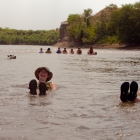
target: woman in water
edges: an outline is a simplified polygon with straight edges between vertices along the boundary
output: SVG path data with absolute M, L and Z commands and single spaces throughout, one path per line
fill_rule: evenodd
M 90 47 L 89 52 L 88 50 L 87 54 L 92 55 L 96 55 L 97 53 L 98 52 L 94 52 L 93 47 Z
M 74 50 L 72 48 L 70 51 L 70 54 L 74 54 Z
M 45 53 L 52 53 L 49 47 Z
M 78 47 L 77 54 L 82 54 L 82 50 Z
M 44 53 L 43 48 L 40 48 L 39 54 L 40 53 Z
M 62 53 L 64 54 L 67 54 L 67 51 L 65 47 Z
M 55 52 L 59 54 L 60 53 L 61 53 L 60 47 L 57 48 L 59 49 Z
M 52 80 L 53 74 L 49 69 L 50 68 L 44 67 L 40 67 L 36 69 L 35 72 L 35 77 L 39 80 L 37 84 L 37 81 L 34 79 L 29 82 L 29 84 L 30 94 L 35 95 L 37 95 L 37 88 L 39 88 L 39 95 L 46 95 L 46 90 L 51 89 L 55 90 L 56 88 L 57 90 L 57 86 L 52 82 L 50 82 L 51 78 Z

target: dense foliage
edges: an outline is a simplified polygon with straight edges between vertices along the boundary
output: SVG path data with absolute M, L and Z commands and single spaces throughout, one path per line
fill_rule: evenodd
M 133 4 L 128 4 L 124 5 L 123 4 L 121 8 L 118 8 L 115 4 L 111 4 L 105 8 L 105 9 L 95 15 L 92 15 L 92 9 L 85 9 L 83 13 L 84 14 L 70 14 L 67 19 L 68 23 L 66 30 L 69 39 L 80 44 L 104 44 L 102 43 L 111 44 L 115 43 L 134 44 L 140 44 L 140 2 L 137 2 Z M 19 44 L 40 45 L 52 45 L 56 43 L 59 37 L 59 29 L 46 31 L 47 30 L 35 30 L 37 31 L 29 30 L 18 30 L 6 28 L 0 28 L 0 44 Z
M 37 31 L 29 30 L 18 30 L 6 28 L 0 28 L 0 44 L 19 44 L 36 45 L 51 45 L 56 43 L 59 37 L 59 31 L 58 29 L 54 30 L 48 30 L 50 31 L 42 30 L 35 30 Z
M 136 44 L 140 44 L 140 2 L 136 2 L 135 4 L 128 4 L 124 5 L 123 4 L 121 8 L 118 8 L 115 4 L 111 4 L 105 8 L 105 10 L 100 13 L 100 16 L 92 15 L 92 10 L 90 9 L 84 10 L 84 13 L 81 15 L 77 14 L 73 14 L 69 15 L 67 20 L 68 22 L 67 32 L 70 39 L 74 39 L 73 40 L 83 44 L 95 44 L 100 43 L 98 44 L 106 43 L 110 44 L 115 43 L 120 43 L 129 44 L 133 43 Z

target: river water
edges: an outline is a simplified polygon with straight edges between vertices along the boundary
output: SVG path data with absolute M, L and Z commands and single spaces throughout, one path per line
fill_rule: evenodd
M 132 50 L 94 49 L 99 54 L 92 56 L 87 55 L 87 49 L 83 49 L 83 55 L 69 54 L 56 54 L 56 47 L 50 47 L 52 51 L 52 54 L 38 54 L 40 46 L 24 46 L 1 45 L 0 48 L 0 139 L 3 140 L 78 140 L 135 140 L 140 138 L 140 103 L 121 103 L 119 98 L 120 90 L 120 86 L 122 82 L 136 80 L 140 85 L 140 51 Z M 35 78 L 34 73 L 35 69 L 41 66 L 48 66 L 54 75 L 52 81 L 57 84 L 59 90 L 52 91 L 48 91 L 48 95 L 44 97 L 34 96 L 29 95 L 29 91 L 25 86 L 30 80 Z M 17 59 L 7 59 L 7 55 L 11 54 L 17 56 Z M 43 46 L 43 50 L 47 50 L 48 46 Z

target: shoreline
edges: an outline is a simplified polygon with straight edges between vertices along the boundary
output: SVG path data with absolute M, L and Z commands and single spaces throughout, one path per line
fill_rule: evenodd
M 97 45 L 99 44 L 89 45 L 77 45 L 69 46 L 69 42 L 64 41 L 62 42 L 57 42 L 57 43 L 53 45 L 27 45 L 29 46 L 41 46 L 39 47 L 44 46 L 50 46 L 54 47 L 67 48 L 77 48 L 79 47 L 83 49 L 87 49 L 91 47 L 93 47 L 93 49 L 109 49 L 124 50 L 136 50 L 140 51 L 140 44 L 134 44 L 130 45 L 122 44 L 110 44 L 112 45 L 107 44 L 103 44 Z M 19 45 L 26 46 L 28 46 L 25 44 L 13 44 L 17 46 Z M 14 45 L 12 44 L 0 44 L 1 45 Z
M 133 45 L 119 44 L 112 44 L 110 45 L 106 44 L 96 45 L 98 44 L 90 45 L 76 45 L 71 47 L 69 46 L 69 42 L 65 41 L 61 42 L 58 42 L 52 46 L 55 46 L 53 47 L 68 48 L 79 48 L 77 47 L 84 48 L 88 48 L 93 47 L 93 49 L 114 49 L 119 50 L 117 49 L 122 50 L 140 50 L 140 43 L 139 45 L 131 44 Z

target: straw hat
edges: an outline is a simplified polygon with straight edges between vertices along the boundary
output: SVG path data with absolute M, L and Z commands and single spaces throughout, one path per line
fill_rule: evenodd
M 46 80 L 46 82 L 51 80 L 52 76 L 53 78 L 53 73 L 48 69 L 50 68 L 44 67 L 40 67 L 35 70 L 35 75 L 38 80 L 39 80 L 39 78 L 38 73 L 43 69 L 44 69 L 48 72 L 49 76 Z

